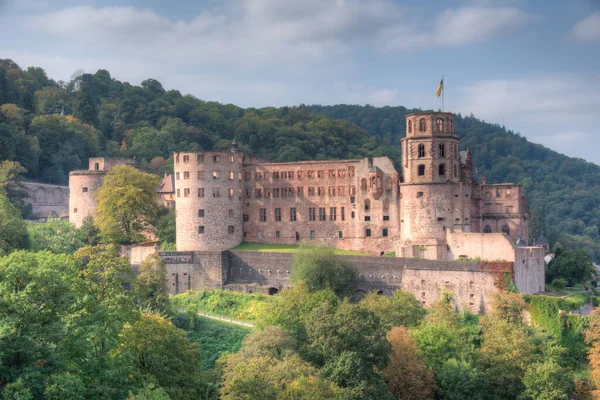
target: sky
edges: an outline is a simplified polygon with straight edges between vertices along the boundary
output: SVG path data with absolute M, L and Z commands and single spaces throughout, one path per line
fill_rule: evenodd
M 92 0 L 82 1 L 0 0 L 0 58 L 10 58 L 22 67 L 42 66 L 52 79 L 68 81 L 76 69 L 91 73 L 106 68 L 115 79 L 139 85 L 146 78 L 158 79 L 166 89 L 175 89 L 202 99 L 251 107 L 309 104 L 364 104 L 431 109 L 442 108 L 434 93 L 442 76 L 445 84 L 444 111 L 470 115 L 501 125 L 561 153 L 600 164 L 600 0 L 473 0 L 469 1 L 345 0 Z

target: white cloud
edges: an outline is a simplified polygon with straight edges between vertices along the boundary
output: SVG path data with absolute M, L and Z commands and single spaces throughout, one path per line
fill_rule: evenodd
M 430 47 L 446 47 L 459 46 L 484 41 L 496 35 L 511 33 L 538 19 L 537 17 L 522 11 L 515 7 L 491 7 L 470 6 L 462 8 L 446 10 L 436 17 L 433 23 L 422 23 L 397 27 L 388 32 L 389 40 L 382 43 L 384 50 L 391 50 Z M 418 26 L 433 26 L 432 31 L 424 31 Z
M 582 41 L 600 41 L 600 12 L 596 12 L 583 19 L 577 22 L 570 33 L 570 36 L 574 39 Z

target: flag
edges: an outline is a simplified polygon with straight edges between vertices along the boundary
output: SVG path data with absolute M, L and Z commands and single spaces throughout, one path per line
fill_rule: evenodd
M 436 93 L 436 97 L 438 97 L 439 98 L 443 90 L 443 78 L 442 78 L 437 88 Z

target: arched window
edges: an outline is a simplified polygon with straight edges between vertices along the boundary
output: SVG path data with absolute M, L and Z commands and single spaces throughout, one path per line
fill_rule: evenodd
M 507 234 L 505 235 L 510 235 L 510 230 L 508 226 L 506 225 L 505 224 L 502 228 L 502 233 Z
M 418 158 L 421 158 L 425 156 L 425 148 L 424 144 L 419 144 L 418 147 Z
M 425 165 L 421 164 L 422 165 L 418 165 L 418 176 L 424 176 L 425 174 Z
M 412 133 L 413 124 L 412 120 L 409 120 L 408 123 L 408 133 Z
M 440 164 L 438 168 L 439 175 L 441 176 L 445 176 L 445 164 Z
M 486 225 L 484 229 L 484 233 L 492 233 L 492 230 L 490 225 Z
M 453 170 L 454 174 L 454 178 L 457 178 L 457 167 L 455 164 L 453 167 L 454 172 Z
M 367 189 L 367 182 L 366 178 L 363 178 L 361 181 L 361 190 L 366 191 Z
M 364 203 L 364 210 L 366 211 L 370 211 L 370 200 L 368 199 L 366 199 Z
M 436 121 L 436 131 L 441 132 L 443 131 L 444 127 L 444 119 L 442 118 L 437 118 Z
M 388 177 L 386 180 L 386 190 L 392 190 L 392 179 Z
M 426 130 L 426 122 L 425 118 L 421 118 L 419 121 L 419 131 L 421 132 L 425 132 Z
M 451 118 L 449 118 L 448 123 L 448 130 L 449 132 L 453 132 L 453 119 Z
M 439 147 L 439 157 L 444 158 L 445 156 L 445 146 L 442 142 L 442 144 L 439 144 L 438 149 Z

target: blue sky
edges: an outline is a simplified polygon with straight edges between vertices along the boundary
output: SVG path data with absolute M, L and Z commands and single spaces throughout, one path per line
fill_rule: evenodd
M 554 150 L 600 164 L 600 4 L 597 0 L 415 1 L 372 0 L 255 0 L 163 1 L 155 0 L 93 1 L 0 0 L 0 58 L 11 58 L 22 67 L 41 66 L 55 79 L 67 80 L 77 68 L 91 73 L 100 68 L 108 69 L 114 78 L 136 84 L 147 78 L 159 79 L 167 89 L 174 88 L 202 99 L 247 106 L 314 104 L 364 104 L 432 108 L 441 107 L 434 94 L 440 76 L 445 75 L 445 110 L 470 115 L 503 125 Z

